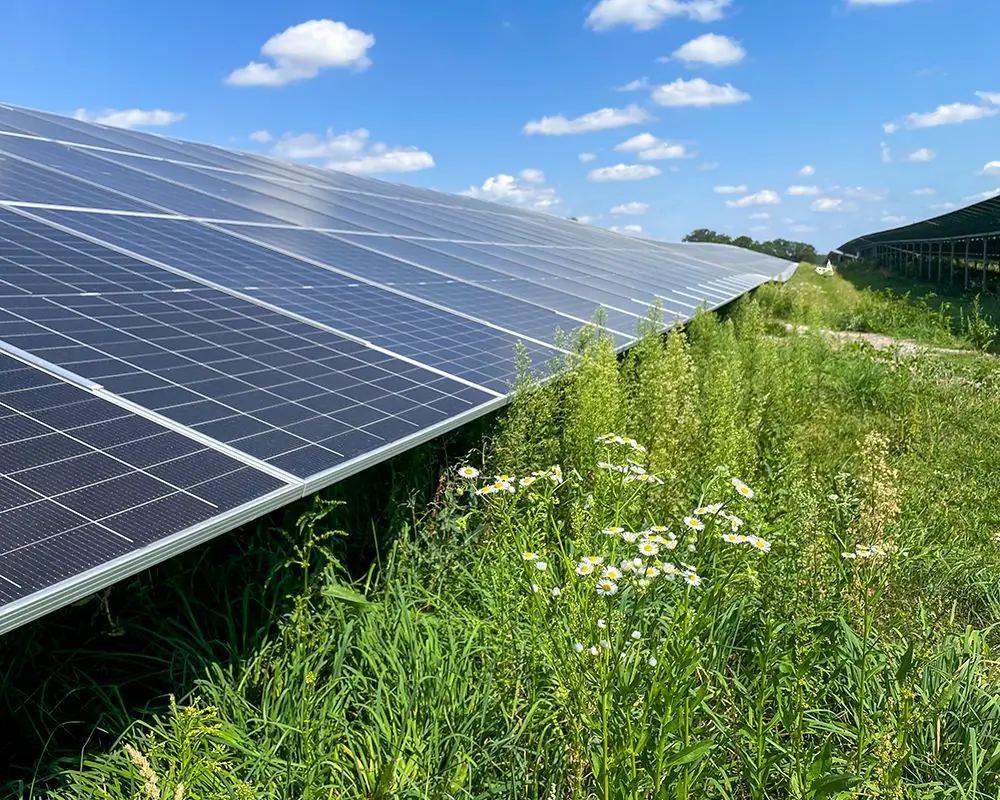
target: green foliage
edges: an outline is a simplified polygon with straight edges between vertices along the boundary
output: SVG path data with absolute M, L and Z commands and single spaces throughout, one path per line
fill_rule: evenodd
M 731 237 L 725 234 L 721 234 L 709 229 L 702 228 L 694 230 L 682 239 L 686 242 L 697 242 L 727 244 L 751 250 L 795 262 L 803 262 L 811 264 L 819 264 L 821 259 L 814 246 L 806 243 L 781 239 L 759 242 L 748 236 Z
M 288 540 L 274 576 L 288 602 L 268 601 L 280 622 L 236 658 L 215 657 L 185 699 L 116 731 L 121 738 L 91 748 L 45 784 L 51 798 L 577 798 L 759 800 L 862 798 L 885 800 L 995 800 L 1000 794 L 1000 673 L 996 658 L 1000 612 L 1000 448 L 1000 369 L 989 356 L 907 355 L 833 346 L 819 336 L 772 337 L 775 310 L 796 307 L 781 291 L 770 289 L 740 303 L 731 320 L 701 313 L 684 329 L 657 335 L 654 314 L 636 348 L 620 362 L 598 324 L 565 343 L 572 372 L 538 379 L 525 370 L 513 403 L 474 463 L 483 477 L 462 477 L 453 461 L 439 482 L 434 465 L 414 460 L 432 494 L 396 475 L 386 501 L 395 511 L 374 527 L 381 546 L 376 565 L 349 578 L 342 527 L 369 537 L 371 528 L 346 524 L 346 507 L 322 500 L 285 524 Z M 873 296 L 864 318 L 904 326 L 926 325 L 936 306 L 884 309 L 901 300 Z M 173 646 L 212 651 L 193 625 Z M 818 285 L 809 292 L 828 299 L 838 291 Z

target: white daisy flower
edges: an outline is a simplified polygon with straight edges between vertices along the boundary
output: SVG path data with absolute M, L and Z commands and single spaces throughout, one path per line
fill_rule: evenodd
M 752 499 L 755 493 L 749 486 L 739 479 L 734 477 L 732 480 L 732 484 L 737 492 L 739 494 L 745 498 Z
M 599 643 L 600 647 L 601 647 L 605 649 L 610 649 L 611 646 L 609 641 L 605 639 L 601 639 Z
M 494 479 L 496 483 L 509 483 L 515 479 L 515 476 L 511 475 L 504 474 L 500 475 L 496 475 Z
M 658 554 L 659 550 L 659 545 L 655 542 L 647 540 L 640 543 L 638 547 L 641 554 L 647 556 L 654 556 Z
M 637 630 L 633 630 L 631 634 L 631 638 L 634 640 L 639 640 L 643 637 L 642 636 L 641 632 Z
M 582 561 L 590 564 L 595 566 L 604 563 L 604 558 L 600 556 L 591 556 L 587 556 L 582 559 Z
M 663 574 L 668 577 L 675 577 L 679 572 L 678 568 L 671 562 L 667 562 L 663 564 L 662 563 L 661 567 Z
M 703 531 L 706 525 L 701 520 L 694 516 L 688 516 L 683 519 L 685 525 L 686 525 L 691 529 L 697 531 Z
M 580 576 L 588 576 L 594 572 L 594 566 L 589 563 L 584 562 L 579 564 L 575 567 L 575 573 Z
M 547 562 L 541 561 L 537 561 L 535 564 L 536 569 L 543 572 L 547 570 Z
M 744 524 L 743 520 L 737 516 L 731 514 L 728 518 L 731 528 L 734 532 L 738 531 Z
M 637 581 L 638 586 L 643 589 L 649 586 L 649 580 L 645 578 L 642 578 Z
M 667 541 L 665 545 L 666 549 L 671 550 L 675 549 L 678 544 L 678 539 L 674 538 Z
M 466 466 L 458 469 L 458 474 L 462 477 L 466 479 L 474 479 L 478 477 L 480 473 L 476 468 L 470 466 Z
M 626 531 L 621 534 L 623 540 L 627 543 L 634 543 L 638 540 L 640 533 Z
M 555 597 L 560 597 L 562 593 L 560 587 L 553 587 L 551 591 L 552 596 Z
M 605 629 L 607 624 L 605 619 L 602 618 L 597 620 L 597 627 L 600 629 Z
M 643 559 L 639 557 L 634 557 L 632 560 L 632 564 L 634 569 L 640 569 L 643 567 L 644 563 Z
M 732 544 L 740 544 L 746 542 L 746 537 L 740 535 L 735 533 L 728 533 L 722 535 L 722 539 L 726 542 Z
M 767 553 L 771 551 L 771 543 L 760 537 L 755 535 L 747 536 L 747 543 L 762 553 Z
M 622 572 L 617 568 L 613 566 L 608 566 L 603 571 L 603 579 L 614 582 L 620 580 L 622 576 Z
M 602 532 L 608 536 L 616 536 L 621 534 L 625 532 L 624 528 L 618 527 L 605 527 Z
M 696 574 L 692 572 L 685 571 L 682 576 L 687 585 L 694 587 L 700 586 L 703 580 Z
M 526 561 L 534 561 L 539 558 L 538 554 L 530 551 L 526 551 L 522 553 L 522 559 Z
M 723 507 L 723 503 L 716 503 L 714 504 L 709 504 L 706 508 L 708 514 L 714 515 L 718 515 L 721 511 Z
M 537 481 L 537 478 L 533 476 L 527 476 L 521 479 L 517 482 L 523 487 L 530 487 L 533 483 Z
M 600 652 L 597 646 L 595 645 L 591 647 L 589 651 L 592 656 L 597 656 Z
M 650 534 L 669 534 L 669 529 L 667 526 L 659 525 L 652 525 L 646 530 Z
M 573 649 L 578 653 L 583 653 L 585 648 L 581 642 L 577 642 L 573 645 Z
M 648 566 L 645 570 L 644 574 L 646 578 L 650 578 L 650 579 L 658 577 L 660 575 L 660 571 L 657 567 L 653 566 Z
M 476 495 L 482 496 L 491 494 L 496 492 L 497 490 L 494 485 L 488 485 L 476 490 Z
M 621 561 L 619 565 L 620 570 L 624 573 L 632 571 L 634 567 L 632 562 L 629 558 Z
M 842 552 L 842 558 L 850 560 L 856 559 L 857 557 L 856 553 L 852 552 Z
M 648 663 L 650 667 L 654 667 L 658 664 L 657 660 L 655 656 L 650 656 L 648 660 Z
M 710 513 L 707 506 L 699 506 L 693 510 L 692 514 L 695 516 L 702 516 L 707 515 Z
M 693 543 L 689 543 L 687 546 L 687 550 L 690 552 L 696 552 L 696 545 Z
M 598 581 L 596 589 L 598 594 L 602 596 L 612 596 L 617 593 L 618 587 L 616 583 L 610 580 L 602 579 Z

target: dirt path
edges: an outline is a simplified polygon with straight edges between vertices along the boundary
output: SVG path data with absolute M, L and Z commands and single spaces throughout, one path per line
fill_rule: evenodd
M 820 329 L 820 334 L 824 336 L 842 341 L 863 341 L 867 342 L 877 349 L 882 350 L 898 348 L 901 353 L 912 355 L 924 352 L 930 352 L 953 355 L 972 355 L 975 351 L 965 349 L 945 348 L 926 345 L 912 340 L 898 339 L 881 334 Z M 787 323 L 783 326 L 790 332 L 805 333 L 811 329 L 807 326 L 801 325 L 797 326 Z

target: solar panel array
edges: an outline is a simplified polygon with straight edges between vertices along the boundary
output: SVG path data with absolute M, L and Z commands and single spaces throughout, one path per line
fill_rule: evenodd
M 660 303 L 668 318 L 689 318 L 698 306 L 717 307 L 765 281 L 789 275 L 789 263 L 732 248 L 671 244 L 631 238 L 537 213 L 456 196 L 0 105 L 0 633 L 502 405 L 515 374 L 515 349 L 519 342 L 536 366 L 562 354 L 554 334 L 581 327 L 602 307 L 618 349 L 626 348 L 651 304 Z

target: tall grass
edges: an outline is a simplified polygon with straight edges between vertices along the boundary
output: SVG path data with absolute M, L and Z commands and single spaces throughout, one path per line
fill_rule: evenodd
M 483 798 L 902 798 L 1000 798 L 1000 666 L 995 657 L 1000 616 L 1000 543 L 996 537 L 1000 490 L 1000 372 L 989 357 L 897 356 L 866 348 L 834 349 L 817 336 L 769 338 L 770 313 L 748 298 L 728 320 L 705 314 L 663 337 L 649 335 L 621 362 L 598 326 L 571 340 L 570 374 L 550 381 L 523 378 L 514 402 L 485 446 L 450 464 L 433 496 L 393 494 L 396 512 L 373 531 L 385 545 L 368 573 L 350 575 L 343 546 L 373 530 L 359 528 L 346 540 L 332 532 L 348 525 L 341 508 L 322 501 L 290 522 L 281 621 L 238 658 L 219 659 L 203 671 L 191 695 L 125 729 L 113 744 L 87 749 L 79 766 L 62 770 L 45 785 L 50 797 Z

